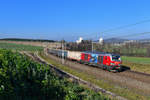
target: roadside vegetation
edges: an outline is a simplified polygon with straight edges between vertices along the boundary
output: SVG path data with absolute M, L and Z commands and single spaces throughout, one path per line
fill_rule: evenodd
M 16 53 L 6 50 L 0 50 L 0 100 L 109 100 L 108 97 L 102 95 L 98 93 L 96 93 L 81 86 L 75 83 L 70 82 L 66 79 L 58 77 L 55 72 L 51 70 L 49 66 L 42 65 L 32 61 L 27 57 L 16 52 Z
M 43 49 L 43 47 L 37 46 L 25 45 L 21 44 L 9 43 L 0 43 L 0 49 L 6 49 L 10 50 L 23 51 L 42 51 Z
M 80 72 L 76 70 L 61 64 L 53 60 L 49 57 L 43 54 L 45 53 L 42 52 L 38 54 L 40 55 L 39 56 L 43 58 L 46 61 L 51 64 L 52 64 L 57 67 L 69 73 L 81 78 L 82 79 L 88 81 L 97 85 L 100 87 L 112 92 L 117 94 L 130 100 L 149 100 L 149 97 L 145 96 L 142 95 L 135 92 L 136 90 L 137 89 L 131 91 L 131 90 L 127 88 L 121 87 L 111 84 L 112 83 L 111 81 L 97 80 L 96 77 L 95 77 L 84 72 Z

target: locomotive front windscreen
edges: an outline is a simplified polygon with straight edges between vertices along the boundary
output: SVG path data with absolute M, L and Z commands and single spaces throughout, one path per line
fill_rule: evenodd
M 112 55 L 112 61 L 121 61 L 121 60 L 120 56 L 116 55 Z

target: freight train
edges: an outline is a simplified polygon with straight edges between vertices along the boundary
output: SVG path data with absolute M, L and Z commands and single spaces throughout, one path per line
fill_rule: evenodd
M 118 72 L 122 71 L 121 63 L 122 63 L 120 55 L 108 53 L 102 52 L 92 52 L 88 51 L 82 52 L 76 51 L 72 51 L 57 49 L 48 49 L 48 53 L 55 55 L 55 56 L 62 57 L 67 59 L 76 61 L 83 64 L 86 64 L 98 67 L 105 70 L 116 72 L 118 71 Z

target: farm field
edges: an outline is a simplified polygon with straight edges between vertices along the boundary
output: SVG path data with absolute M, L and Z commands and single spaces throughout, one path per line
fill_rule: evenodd
M 130 67 L 131 69 L 132 70 L 141 72 L 148 73 L 150 74 L 150 58 L 146 57 L 132 57 L 122 56 L 123 65 Z
M 146 64 L 150 65 L 150 58 L 146 57 L 132 57 L 126 56 L 122 56 L 122 60 L 125 61 L 133 63 L 142 64 Z
M 0 40 L 0 43 L 10 43 L 19 44 L 26 45 L 35 46 L 46 47 L 44 46 L 48 47 L 46 46 L 55 47 L 59 47 L 62 45 L 58 42 L 40 42 L 26 41 L 9 41 L 7 40 L 3 41 L 5 40 Z
M 40 51 L 44 50 L 43 49 L 43 47 L 39 46 L 23 45 L 23 44 L 9 43 L 1 43 L 0 41 L 0 49 L 7 49 L 12 50 L 25 51 L 37 51 L 35 50 Z
M 88 89 L 83 87 L 76 83 L 73 83 L 69 81 L 65 78 L 61 78 L 57 76 L 55 72 L 51 70 L 49 66 L 39 64 L 39 63 L 32 61 L 27 57 L 23 55 L 16 52 L 16 53 L 6 50 L 0 50 L 0 96 L 0 100 L 51 100 L 49 99 L 58 100 L 110 100 L 108 97 L 104 96 L 99 93 L 94 92 Z

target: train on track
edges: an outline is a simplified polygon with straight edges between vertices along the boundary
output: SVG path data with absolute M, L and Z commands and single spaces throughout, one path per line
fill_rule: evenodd
M 82 52 L 76 51 L 72 51 L 57 49 L 48 49 L 48 53 L 52 54 L 56 56 L 65 58 L 67 59 L 76 61 L 82 64 L 85 64 L 95 66 L 105 70 L 116 72 L 118 72 L 122 71 L 121 63 L 122 63 L 120 55 L 108 53 L 102 52 L 92 52 L 88 51 Z

